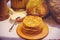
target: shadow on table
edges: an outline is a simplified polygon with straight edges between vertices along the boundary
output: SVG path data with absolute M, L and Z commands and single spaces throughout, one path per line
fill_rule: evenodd
M 14 38 L 4 37 L 0 37 L 0 40 L 25 40 L 21 38 Z
M 29 40 L 27 39 L 18 38 L 6 37 L 0 37 L 0 40 Z M 37 40 L 41 40 L 44 39 L 47 35 L 46 36 L 40 39 Z M 33 40 L 33 39 L 32 38 L 32 40 Z
M 53 27 L 60 28 L 60 25 L 55 22 L 57 21 L 53 20 L 53 18 L 51 16 L 49 17 L 45 19 L 44 18 L 44 22 L 46 22 L 49 26 Z

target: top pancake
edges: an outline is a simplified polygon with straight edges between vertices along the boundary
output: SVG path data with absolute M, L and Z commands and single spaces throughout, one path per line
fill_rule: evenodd
M 44 22 L 41 20 L 43 19 L 37 16 L 26 16 L 23 21 L 24 24 L 29 27 L 34 27 L 39 26 L 41 22 Z

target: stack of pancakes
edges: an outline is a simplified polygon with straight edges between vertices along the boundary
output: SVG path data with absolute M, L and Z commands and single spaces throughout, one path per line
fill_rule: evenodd
M 25 17 L 25 19 L 23 21 L 24 28 L 23 26 L 22 28 L 23 30 L 22 31 L 26 34 L 30 35 L 34 35 L 39 34 L 39 31 L 40 33 L 42 29 L 42 25 L 41 27 L 40 25 L 42 21 L 42 19 L 40 17 L 36 16 L 29 16 Z
M 26 16 L 23 20 L 23 22 L 22 22 L 18 25 L 16 30 L 18 35 L 22 37 L 22 38 L 29 39 L 40 39 L 44 37 L 48 34 L 48 27 L 43 21 L 41 17 L 29 15 L 30 16 Z

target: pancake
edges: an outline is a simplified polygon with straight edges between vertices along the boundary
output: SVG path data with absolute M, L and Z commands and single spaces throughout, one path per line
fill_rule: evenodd
M 24 24 L 29 27 L 34 27 L 39 26 L 41 22 L 44 22 L 41 20 L 43 19 L 37 16 L 33 16 L 29 15 L 31 16 L 26 16 L 23 21 Z
M 22 37 L 22 38 L 29 39 L 40 39 L 44 37 L 48 34 L 48 26 L 43 22 L 42 18 L 41 18 L 37 16 L 33 16 L 29 15 L 31 16 L 26 16 L 23 21 L 24 22 L 22 22 L 18 25 L 16 30 L 18 35 Z

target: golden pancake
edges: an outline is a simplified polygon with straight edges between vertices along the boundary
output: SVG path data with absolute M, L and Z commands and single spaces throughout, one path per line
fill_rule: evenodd
M 23 22 L 25 25 L 26 26 L 31 27 L 35 27 L 40 25 L 42 23 L 40 22 L 44 22 L 41 20 L 43 19 L 37 16 L 33 16 L 29 15 L 31 16 L 26 16 L 23 21 Z

